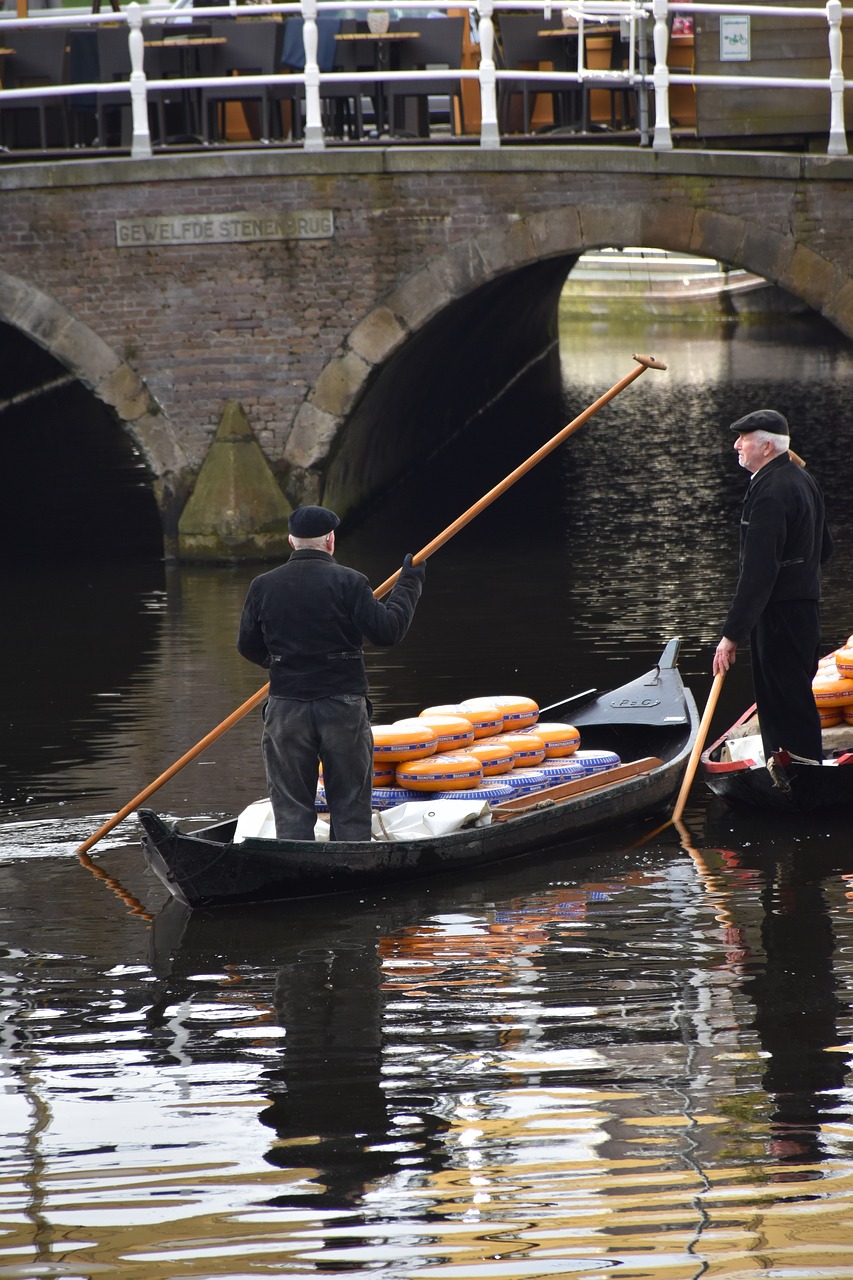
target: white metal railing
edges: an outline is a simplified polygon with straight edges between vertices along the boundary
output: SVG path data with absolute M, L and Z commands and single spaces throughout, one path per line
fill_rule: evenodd
M 841 0 L 828 0 L 822 8 L 658 0 L 540 0 L 478 0 L 476 7 L 480 52 L 478 68 L 407 71 L 321 72 L 317 63 L 318 41 L 317 17 L 325 13 L 341 16 L 339 0 L 292 0 L 288 3 L 237 5 L 233 0 L 226 6 L 194 6 L 191 18 L 302 16 L 305 71 L 288 73 L 288 82 L 305 86 L 304 149 L 317 152 L 326 146 L 321 113 L 321 86 L 354 82 L 363 76 L 366 86 L 378 81 L 415 84 L 440 78 L 477 81 L 481 108 L 480 147 L 496 150 L 501 144 L 498 116 L 498 95 L 501 82 L 566 81 L 567 89 L 591 79 L 637 89 L 640 100 L 639 127 L 643 143 L 650 138 L 656 152 L 673 149 L 668 92 L 673 85 L 760 89 L 825 90 L 830 104 L 827 155 L 839 156 L 848 154 L 844 118 L 844 98 L 853 81 L 845 81 L 842 64 L 842 23 L 853 11 L 842 7 Z M 670 15 L 675 13 L 776 16 L 789 20 L 824 19 L 827 25 L 828 76 L 806 78 L 725 74 L 701 75 L 668 67 Z M 0 112 L 3 104 L 84 95 L 130 95 L 132 114 L 131 156 L 142 159 L 152 155 L 147 106 L 147 90 L 196 90 L 227 87 L 231 78 L 197 76 L 148 81 L 144 69 L 143 23 L 186 22 L 187 16 L 170 7 L 133 0 L 121 14 L 110 12 L 95 16 L 77 11 L 42 11 L 23 20 L 10 13 L 0 13 L 0 42 L 13 43 L 15 26 L 64 26 L 90 28 L 105 23 L 127 22 L 132 72 L 128 82 L 75 84 L 0 90 Z M 549 20 L 554 9 L 567 12 L 578 22 L 578 66 L 572 71 L 532 71 L 498 68 L 495 56 L 495 15 L 503 12 L 539 10 Z M 583 33 L 586 25 L 618 20 L 628 32 L 628 66 L 622 70 L 598 71 L 585 66 Z M 423 17 L 425 0 L 349 0 L 346 11 L 349 16 L 385 8 L 400 16 L 411 10 Z M 240 76 L 242 87 L 279 82 L 281 77 Z M 427 0 L 431 13 L 460 8 L 450 0 Z M 654 124 L 648 129 L 649 101 L 654 100 Z

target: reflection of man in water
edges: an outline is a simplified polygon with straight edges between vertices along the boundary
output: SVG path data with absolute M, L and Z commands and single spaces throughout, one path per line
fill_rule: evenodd
M 372 1181 L 393 1171 L 394 1156 L 379 1148 L 388 1143 L 388 1120 L 381 1082 L 382 1059 L 380 965 L 375 945 L 355 943 L 330 949 L 306 949 L 295 962 L 279 970 L 274 1003 L 285 1032 L 283 1065 L 267 1076 L 272 1103 L 260 1116 L 262 1123 L 275 1130 L 279 1139 L 265 1158 L 280 1168 L 311 1171 L 307 1174 L 324 1188 L 311 1196 L 311 1204 L 336 1207 L 354 1204 Z M 276 1196 L 274 1203 L 305 1203 L 306 1188 L 300 1182 L 289 1195 Z
M 772 1099 L 770 1152 L 776 1159 L 800 1162 L 827 1158 L 821 1140 L 821 1124 L 832 1121 L 847 1074 L 847 1055 L 831 1051 L 839 1044 L 837 1020 L 849 1012 L 838 997 L 833 962 L 835 942 L 822 885 L 793 865 L 782 864 L 766 869 L 762 894 L 763 916 L 761 934 L 766 963 L 743 986 L 755 1005 L 755 1023 L 762 1049 L 769 1055 L 762 1085 Z

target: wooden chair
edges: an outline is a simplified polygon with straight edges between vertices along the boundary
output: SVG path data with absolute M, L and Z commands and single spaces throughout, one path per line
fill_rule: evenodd
M 5 39 L 16 52 L 3 60 L 3 82 L 6 89 L 56 86 L 66 82 L 66 47 L 69 30 L 64 27 L 42 28 L 26 30 L 15 26 L 9 29 Z M 64 97 L 48 97 L 16 103 L 0 103 L 4 146 L 23 147 L 32 145 L 36 134 L 30 125 L 37 124 L 38 145 L 43 150 L 49 149 L 52 140 L 59 136 L 61 146 L 69 146 L 67 102 Z

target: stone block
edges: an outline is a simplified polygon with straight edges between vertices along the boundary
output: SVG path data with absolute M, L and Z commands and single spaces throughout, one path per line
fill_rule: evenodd
M 369 364 L 374 365 L 381 363 L 405 340 L 407 334 L 397 318 L 387 306 L 379 305 L 350 333 L 349 346 Z
M 340 427 L 340 418 L 321 410 L 314 402 L 305 402 L 300 408 L 284 449 L 284 460 L 289 467 L 307 469 L 327 459 L 330 446 Z
M 336 417 L 344 415 L 349 409 L 362 387 L 370 368 L 361 356 L 354 352 L 350 352 L 342 356 L 332 359 L 325 367 L 316 381 L 312 398 L 314 406 L 325 413 Z

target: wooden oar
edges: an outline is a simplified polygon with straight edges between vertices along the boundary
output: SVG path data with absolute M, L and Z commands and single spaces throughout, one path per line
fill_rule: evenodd
M 674 826 L 683 840 L 686 830 L 681 820 L 686 801 L 690 790 L 708 731 L 708 727 L 718 699 L 724 676 L 722 672 L 715 676 L 693 747 L 678 796 L 671 817 L 628 847 L 632 849 L 645 846 L 652 840 L 670 827 Z
M 665 370 L 667 365 L 652 356 L 633 354 L 637 366 L 622 378 L 501 482 L 479 500 L 413 557 L 414 565 L 423 562 L 557 447 L 593 415 L 649 368 Z M 267 683 L 126 805 L 78 847 L 77 854 L 84 854 L 105 835 L 235 724 L 266 698 L 270 689 Z M 374 590 L 374 594 L 378 600 L 389 591 L 399 575 L 399 570 Z
M 714 678 L 704 712 L 702 716 L 693 749 L 691 753 L 670 822 L 677 823 L 681 818 L 706 738 L 711 719 L 722 687 L 725 673 L 720 671 Z
M 632 358 L 638 362 L 638 366 L 620 380 L 504 479 L 487 493 L 412 558 L 416 565 L 425 560 L 448 541 L 572 434 L 600 409 L 649 368 L 666 370 L 666 364 L 651 356 L 634 354 Z M 375 594 L 379 597 L 392 587 L 399 574 L 399 570 L 376 589 Z

